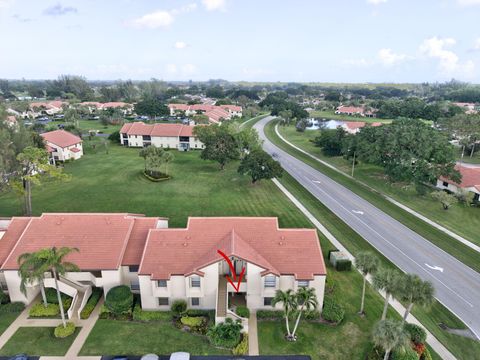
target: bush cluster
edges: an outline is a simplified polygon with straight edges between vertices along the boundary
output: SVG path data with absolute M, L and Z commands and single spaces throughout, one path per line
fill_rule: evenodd
M 236 314 L 241 317 L 245 318 L 249 318 L 250 314 L 250 313 L 249 309 L 245 306 L 238 306 L 236 309 Z
M 0 304 L 5 304 L 9 303 L 10 300 L 8 295 L 1 290 L 0 291 Z
M 248 334 L 244 333 L 243 335 L 242 333 L 242 339 L 240 343 L 234 348 L 232 350 L 233 355 L 248 355 L 249 347 L 248 338 Z
M 87 319 L 93 311 L 95 308 L 102 295 L 102 290 L 99 288 L 94 288 L 91 295 L 86 304 L 82 310 L 80 314 L 80 318 L 83 319 Z
M 401 349 L 397 349 L 392 352 L 390 356 L 390 360 L 417 360 L 419 359 L 418 355 L 412 348 L 407 346 L 407 347 Z
M 228 318 L 223 322 L 211 327 L 208 331 L 207 334 L 211 343 L 215 346 L 231 349 L 235 347 L 240 341 L 242 326 L 240 322 Z
M 322 318 L 325 320 L 339 324 L 337 323 L 339 323 L 343 320 L 345 313 L 343 306 L 342 306 L 336 302 L 334 298 L 330 296 L 325 296 L 324 301 L 322 313 Z
M 129 287 L 125 285 L 122 285 L 111 288 L 106 296 L 105 304 L 112 313 L 116 315 L 121 315 L 126 313 L 131 312 L 133 304 L 133 295 Z
M 303 315 L 302 316 L 305 320 L 316 321 L 314 320 L 319 320 L 321 316 L 320 312 L 316 310 L 311 310 L 309 311 L 305 311 Z
M 409 336 L 411 341 L 416 344 L 424 344 L 426 340 L 427 335 L 425 330 L 421 327 L 417 325 L 409 323 L 406 323 L 404 327 Z
M 284 312 L 280 310 L 258 310 L 257 313 L 257 319 L 264 320 L 280 320 L 284 319 Z
M 350 271 L 352 267 L 352 263 L 350 260 L 346 259 L 341 259 L 336 261 L 336 266 L 335 266 L 337 271 Z
M 187 309 L 187 305 L 186 301 L 182 300 L 177 300 L 173 302 L 171 306 L 171 310 L 175 316 L 179 316 L 183 314 L 184 314 Z
M 65 328 L 62 323 L 56 327 L 54 331 L 54 336 L 57 338 L 65 338 L 71 335 L 75 332 L 75 324 L 72 322 L 67 322 Z
M 170 321 L 172 318 L 172 313 L 169 311 L 148 311 L 142 310 L 141 306 L 138 302 L 134 307 L 133 314 L 133 320 L 138 321 L 146 322 L 155 321 Z
M 45 289 L 46 299 L 49 304 L 58 304 L 58 297 L 56 289 L 52 288 L 47 288 Z M 61 293 L 61 297 L 64 309 L 66 310 L 70 308 L 72 301 L 72 297 L 69 296 L 65 294 Z
M 29 316 L 32 317 L 55 317 L 59 315 L 60 313 L 60 309 L 58 304 L 54 304 L 48 303 L 46 307 L 43 303 L 43 302 L 34 305 L 30 308 L 29 312 Z
M 25 308 L 25 304 L 22 302 L 12 302 L 14 303 L 9 303 L 1 305 L 0 306 L 0 313 L 5 313 L 20 312 L 24 310 Z
M 198 317 L 182 316 L 180 320 L 182 324 L 190 327 L 193 328 L 199 327 L 206 322 L 206 319 L 202 317 Z

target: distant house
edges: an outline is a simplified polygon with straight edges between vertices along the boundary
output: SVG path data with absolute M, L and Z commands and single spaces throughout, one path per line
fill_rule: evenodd
M 33 117 L 44 115 L 54 115 L 63 112 L 63 107 L 69 104 L 66 102 L 60 101 L 56 101 L 40 102 L 34 102 L 30 103 L 29 107 L 30 111 L 29 114 Z
M 64 130 L 57 130 L 49 132 L 41 134 L 46 144 L 47 149 L 50 154 L 51 158 L 51 163 L 55 163 L 57 161 L 75 160 L 80 158 L 83 156 L 83 152 L 82 139 L 79 137 L 71 133 Z
M 450 191 L 454 193 L 458 193 L 458 189 L 463 189 L 474 194 L 474 201 L 480 201 L 480 167 L 471 167 L 458 164 L 454 168 L 459 171 L 462 177 L 461 182 L 457 183 L 449 179 L 444 177 L 440 177 L 437 181 L 437 188 Z
M 122 102 L 109 102 L 105 103 L 97 102 L 83 102 L 78 104 L 81 106 L 84 106 L 88 108 L 90 113 L 94 113 L 98 110 L 102 110 L 113 109 L 117 108 L 121 109 L 124 115 L 129 115 L 133 113 L 134 108 L 133 104 Z
M 11 115 L 9 115 L 8 117 L 7 115 L 6 122 L 9 127 L 16 127 L 18 123 L 17 124 L 17 120 L 15 116 Z
M 343 106 L 340 106 L 336 109 L 335 114 L 342 115 L 354 116 L 369 117 L 376 117 L 376 115 L 374 111 L 366 111 L 364 107 L 346 106 L 341 105 Z
M 125 123 L 120 131 L 121 141 L 122 145 L 130 147 L 144 147 L 152 145 L 158 147 L 170 149 L 175 149 L 183 151 L 187 151 L 191 149 L 201 149 L 205 146 L 193 135 L 193 126 L 178 124 L 146 124 L 142 122 Z
M 234 116 L 242 117 L 242 107 L 235 105 L 219 105 L 219 106 L 207 104 L 196 104 L 192 105 L 180 104 L 169 104 L 170 114 L 172 116 L 179 115 L 192 116 L 198 114 L 203 114 L 208 117 L 210 122 L 214 123 L 218 123 L 222 120 L 228 120 Z
M 366 122 L 356 121 L 346 121 L 341 125 L 345 131 L 351 134 L 356 134 L 362 128 L 368 124 Z M 374 127 L 383 125 L 379 122 L 368 123 L 369 126 L 374 126 Z
M 474 103 L 458 102 L 454 102 L 453 105 L 455 105 L 461 108 L 468 114 L 474 114 L 478 113 L 477 109 L 477 105 Z

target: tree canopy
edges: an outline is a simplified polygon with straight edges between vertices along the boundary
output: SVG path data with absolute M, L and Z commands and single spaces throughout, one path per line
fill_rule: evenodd
M 248 174 L 251 178 L 253 184 L 262 179 L 271 179 L 277 177 L 281 177 L 283 173 L 283 170 L 279 162 L 275 160 L 267 153 L 261 149 L 257 149 L 247 154 L 242 160 L 238 169 L 238 172 L 243 175 Z

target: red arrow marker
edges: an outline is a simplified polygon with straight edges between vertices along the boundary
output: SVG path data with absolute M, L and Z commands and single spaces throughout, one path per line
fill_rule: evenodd
M 244 275 L 245 271 L 245 267 L 242 268 L 241 272 L 238 277 L 238 281 L 237 276 L 235 270 L 235 269 L 231 261 L 226 254 L 221 251 L 222 250 L 217 250 L 217 251 L 227 262 L 229 266 L 230 270 L 233 275 L 234 279 L 234 281 L 237 281 L 237 282 L 236 286 L 235 284 L 232 280 L 229 275 L 225 276 L 237 293 L 238 291 L 239 293 L 241 281 Z

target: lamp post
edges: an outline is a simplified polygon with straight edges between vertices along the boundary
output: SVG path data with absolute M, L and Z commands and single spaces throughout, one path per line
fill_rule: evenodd
M 356 153 L 354 150 L 353 156 L 352 169 L 351 176 L 354 177 L 355 163 Z

